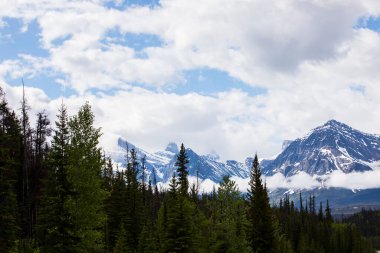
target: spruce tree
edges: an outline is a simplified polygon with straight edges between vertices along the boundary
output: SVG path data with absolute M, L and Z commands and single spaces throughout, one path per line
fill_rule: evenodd
M 31 192 L 31 214 L 33 230 L 33 237 L 35 236 L 36 230 L 38 223 L 37 219 L 39 210 L 41 203 L 41 198 L 43 185 L 43 181 L 46 180 L 48 173 L 47 162 L 46 160 L 49 149 L 49 145 L 47 139 L 51 133 L 50 122 L 46 113 L 42 112 L 37 114 L 37 120 L 36 127 L 33 133 L 33 156 L 31 170 L 30 190 Z
M 100 129 L 94 127 L 94 116 L 88 103 L 85 103 L 80 109 L 78 113 L 69 120 L 69 126 L 70 142 L 68 150 L 68 183 L 72 186 L 73 192 L 69 197 L 66 204 L 71 218 L 74 224 L 74 234 L 79 240 L 75 245 L 77 252 L 97 252 L 101 251 L 103 247 L 105 216 L 103 206 L 107 193 L 103 188 L 102 173 L 103 160 L 101 150 L 98 146 L 100 135 Z
M 174 172 L 173 177 L 171 181 L 168 196 L 166 201 L 167 205 L 167 226 L 165 240 L 165 248 L 164 252 L 187 252 L 191 251 L 192 245 L 191 217 L 193 208 L 193 206 L 188 197 L 188 185 L 189 185 L 187 177 L 188 173 L 186 166 L 188 160 L 183 143 L 181 146 L 181 150 L 177 158 L 176 167 L 177 165 L 178 181 L 177 181 L 176 177 Z
M 274 231 L 272 222 L 272 218 L 271 209 L 269 203 L 269 199 L 266 187 L 262 184 L 261 173 L 258 160 L 257 155 L 255 155 L 251 172 L 250 177 L 248 193 L 248 199 L 249 205 L 248 216 L 250 223 L 250 227 L 248 237 L 253 252 L 261 253 L 262 252 L 264 253 L 273 252 L 274 246 Z
M 329 205 L 329 201 L 327 200 L 325 212 L 326 220 L 326 222 L 330 224 L 331 222 L 332 224 L 333 219 L 331 214 L 331 210 Z
M 108 248 L 113 248 L 116 242 L 120 229 L 120 225 L 122 221 L 126 216 L 126 208 L 127 210 L 126 201 L 126 184 L 123 171 L 117 171 L 114 177 L 112 184 L 112 189 L 110 195 L 107 199 L 105 203 L 105 207 L 107 215 L 107 236 Z
M 180 152 L 177 156 L 177 160 L 175 164 L 176 167 L 177 165 L 178 180 L 179 190 L 179 194 L 183 196 L 187 196 L 188 194 L 189 185 L 188 178 L 188 171 L 186 166 L 189 162 L 188 158 L 187 157 L 186 150 L 184 146 L 184 144 L 181 144 Z
M 126 240 L 126 231 L 125 231 L 123 222 L 121 222 L 120 225 L 119 234 L 118 232 L 116 244 L 113 250 L 113 253 L 124 253 L 129 251 L 127 251 Z
M 21 169 L 18 173 L 17 192 L 17 196 L 19 215 L 19 221 L 21 232 L 21 238 L 20 244 L 23 245 L 25 240 L 25 244 L 29 244 L 28 240 L 32 238 L 33 234 L 32 207 L 31 177 L 32 161 L 32 130 L 30 126 L 29 121 L 28 110 L 30 109 L 28 105 L 25 97 L 24 86 L 23 87 L 23 95 L 21 103 L 21 114 L 22 146 L 22 157 L 21 162 L 22 166 Z
M 213 211 L 213 226 L 215 233 L 215 237 L 212 241 L 211 251 L 214 252 L 241 252 L 239 253 L 247 252 L 247 245 L 245 229 L 246 223 L 244 201 L 237 187 L 236 183 L 227 176 L 224 176 L 222 181 L 220 182 L 220 186 L 217 192 L 216 200 L 214 200 L 216 207 Z
M 68 117 L 66 107 L 62 104 L 55 124 L 55 128 L 47 161 L 48 169 L 48 175 L 46 180 L 44 180 L 44 184 L 40 214 L 38 216 L 39 220 L 38 225 L 38 236 L 41 246 L 42 252 L 76 252 L 73 246 L 79 238 L 73 233 L 74 225 L 67 206 L 68 199 L 73 193 L 72 187 L 68 180 L 68 150 L 69 140 Z
M 10 111 L 1 88 L 0 89 L 0 229 L 0 249 L 6 252 L 10 251 L 15 245 L 18 230 L 17 221 L 17 212 L 16 191 L 15 193 L 17 178 L 17 171 L 21 169 L 21 130 L 17 119 L 14 113 Z
M 142 196 L 140 189 L 140 185 L 137 178 L 139 173 L 139 164 L 136 150 L 133 147 L 130 151 L 130 158 L 127 158 L 126 181 L 126 203 L 125 228 L 127 236 L 127 240 L 126 244 L 129 252 L 133 252 L 137 251 L 139 238 L 140 233 L 142 228 L 141 225 L 141 217 L 143 213 Z

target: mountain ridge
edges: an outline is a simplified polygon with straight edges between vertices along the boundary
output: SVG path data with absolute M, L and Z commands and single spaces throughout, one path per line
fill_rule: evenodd
M 293 141 L 271 162 L 263 168 L 264 175 L 272 175 L 276 173 L 281 173 L 287 176 L 291 176 L 303 171 L 311 175 L 321 175 L 328 174 L 337 170 L 343 171 L 344 173 L 368 171 L 373 169 L 370 164 L 380 160 L 380 137 L 376 135 L 361 132 L 335 120 L 330 120 L 323 125 L 315 128 L 304 136 Z
M 280 173 L 288 177 L 304 172 L 310 175 L 322 176 L 330 174 L 335 171 L 342 171 L 343 173 L 360 172 L 373 170 L 374 166 L 378 166 L 380 159 L 380 136 L 372 134 L 368 134 L 352 128 L 346 124 L 333 120 L 329 120 L 324 124 L 313 129 L 303 136 L 294 140 L 284 140 L 282 152 L 273 159 L 261 159 L 261 167 L 263 175 L 269 176 Z M 228 160 L 222 163 L 216 153 L 211 154 L 201 155 L 197 153 L 191 148 L 187 148 L 187 152 L 189 157 L 189 175 L 194 177 L 199 176 L 200 179 L 209 179 L 216 183 L 220 182 L 223 176 L 227 175 L 243 178 L 249 177 L 250 169 L 252 165 L 252 158 L 248 157 L 244 161 Z M 122 138 L 118 138 L 118 145 L 121 149 L 125 149 L 128 143 L 129 149 L 135 148 L 139 157 L 145 156 L 148 175 L 155 171 L 158 181 L 165 182 L 169 180 L 175 170 L 175 162 L 178 151 L 178 145 L 173 142 L 169 142 L 165 149 L 154 153 L 150 153 L 128 142 Z M 116 158 L 116 162 L 125 164 L 124 157 L 120 151 Z

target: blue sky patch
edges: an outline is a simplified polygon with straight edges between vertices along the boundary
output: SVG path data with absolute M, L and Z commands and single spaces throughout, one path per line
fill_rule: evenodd
M 64 87 L 61 85 L 55 82 L 55 80 L 60 77 L 56 77 L 58 76 L 53 77 L 45 75 L 40 75 L 32 77 L 30 76 L 24 76 L 23 78 L 25 86 L 33 87 L 41 89 L 46 93 L 49 98 L 53 99 L 57 98 L 61 96 L 66 97 L 73 95 L 78 93 L 76 91 L 69 87 Z M 5 80 L 7 83 L 13 86 L 18 86 L 22 85 L 22 80 L 21 78 L 17 79 L 13 79 L 9 77 L 6 77 Z
M 154 8 L 161 5 L 159 0 L 121 0 L 119 1 L 110 1 L 107 5 L 108 8 L 113 8 L 121 10 L 123 10 L 130 7 L 141 6 L 146 6 L 152 8 Z
M 7 24 L 0 29 L 0 61 L 11 59 L 17 59 L 18 54 L 29 54 L 34 56 L 43 57 L 47 57 L 49 53 L 45 50 L 40 47 L 39 38 L 40 28 L 37 22 L 33 20 L 30 24 L 29 22 L 27 31 L 23 32 L 22 31 L 24 24 L 20 19 L 8 18 L 4 18 L 3 20 Z
M 368 16 L 370 17 L 363 17 L 359 18 L 358 22 L 355 24 L 354 28 L 357 29 L 364 28 L 372 30 L 378 32 L 380 32 L 380 17 Z
M 186 80 L 184 84 L 179 84 L 170 91 L 179 94 L 186 94 L 191 92 L 195 92 L 204 95 L 215 95 L 216 93 L 228 91 L 232 89 L 238 89 L 249 94 L 250 96 L 254 96 L 268 93 L 266 89 L 258 87 L 253 87 L 235 78 L 230 76 L 227 72 L 218 70 L 216 69 L 204 68 L 202 69 L 197 69 L 185 71 L 183 74 L 185 80 Z
M 117 29 L 112 29 L 105 34 L 105 38 L 101 42 L 107 45 L 108 44 L 116 44 L 128 47 L 134 49 L 137 53 L 141 53 L 142 50 L 148 47 L 159 47 L 163 46 L 163 42 L 159 36 L 153 34 L 139 33 L 127 33 L 123 34 Z M 145 56 L 140 58 L 145 58 Z

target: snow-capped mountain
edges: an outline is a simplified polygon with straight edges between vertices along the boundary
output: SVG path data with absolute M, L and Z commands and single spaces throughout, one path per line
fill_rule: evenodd
M 354 172 L 376 171 L 380 170 L 380 136 L 361 132 L 335 120 L 331 120 L 312 130 L 303 137 L 293 141 L 285 140 L 282 146 L 282 152 L 273 159 L 260 159 L 262 175 L 269 176 L 282 174 L 287 182 L 300 175 L 309 175 L 312 180 L 317 182 L 313 187 L 301 186 L 305 194 L 315 194 L 318 201 L 330 200 L 332 205 L 339 207 L 351 205 L 353 206 L 380 205 L 380 199 L 378 195 L 380 188 L 366 188 L 359 190 L 351 185 L 335 186 L 325 185 L 329 178 L 340 173 L 349 176 Z M 210 180 L 218 184 L 224 175 L 234 176 L 246 181 L 249 176 L 253 158 L 249 157 L 243 162 L 232 160 L 221 162 L 217 154 L 199 155 L 192 148 L 187 148 L 189 175 L 194 177 L 198 176 L 200 180 Z M 124 165 L 125 159 L 126 147 L 135 149 L 139 158 L 145 157 L 148 176 L 155 170 L 157 182 L 167 182 L 176 170 L 175 163 L 179 149 L 177 145 L 171 141 L 163 151 L 150 153 L 120 138 L 118 141 L 119 151 L 112 154 L 114 161 Z M 291 186 L 283 188 L 283 184 L 270 192 L 271 199 L 274 203 L 285 194 L 290 194 L 292 198 L 297 199 L 299 188 L 295 189 Z M 247 190 L 243 188 L 241 192 Z
M 249 176 L 249 170 L 247 166 L 248 164 L 242 163 L 232 160 L 230 160 L 225 163 L 219 161 L 219 156 L 216 154 L 200 155 L 190 148 L 187 148 L 186 150 L 189 161 L 188 167 L 189 175 L 195 177 L 198 175 L 199 179 L 209 179 L 217 183 L 226 175 L 235 176 L 245 178 Z M 121 138 L 118 138 L 118 146 L 120 147 L 120 151 L 113 154 L 114 160 L 120 164 L 125 164 L 125 156 L 127 145 L 129 150 L 133 148 L 135 149 L 139 158 L 145 157 L 148 174 L 152 174 L 153 170 L 155 171 L 157 181 L 161 181 L 165 182 L 169 180 L 176 169 L 175 164 L 179 150 L 178 145 L 172 142 L 168 144 L 164 151 L 158 151 L 154 153 L 150 153 L 132 144 Z
M 218 158 L 213 155 L 199 155 L 191 149 L 187 147 L 186 152 L 189 160 L 188 169 L 190 176 L 197 176 L 201 179 L 209 179 L 215 182 L 220 182 L 223 176 L 227 175 L 240 177 L 244 178 L 248 177 L 247 171 L 248 171 L 244 164 L 234 161 L 228 161 L 225 163 L 218 161 Z M 169 164 L 166 165 L 164 169 L 163 181 L 169 180 L 176 169 L 175 165 L 176 157 L 173 157 Z
M 341 171 L 345 173 L 369 171 L 380 161 L 380 136 L 363 133 L 335 120 L 331 120 L 326 123 L 312 130 L 306 135 L 293 141 L 284 141 L 282 151 L 278 156 L 273 159 L 264 159 L 260 161 L 262 172 L 264 175 L 268 176 L 280 173 L 288 177 L 304 172 L 310 175 L 320 176 L 327 175 L 334 171 Z M 199 155 L 192 148 L 187 148 L 189 175 L 194 177 L 198 175 L 200 179 L 209 179 L 216 183 L 220 182 L 223 176 L 227 175 L 243 178 L 248 178 L 253 159 L 249 157 L 243 162 L 233 160 L 229 160 L 225 162 L 220 161 L 217 154 Z M 122 164 L 125 163 L 125 150 L 128 144 L 129 149 L 134 148 L 137 152 L 139 158 L 146 157 L 146 165 L 149 174 L 155 170 L 158 181 L 166 182 L 172 175 L 175 170 L 175 165 L 176 159 L 179 149 L 176 143 L 170 142 L 163 151 L 158 151 L 154 153 L 150 153 L 132 144 L 119 137 L 118 144 L 121 149 L 114 157 L 115 161 Z
M 291 142 L 288 141 L 283 145 L 284 149 L 275 159 L 262 166 L 263 174 L 270 175 L 280 172 L 286 176 L 292 176 L 302 171 L 312 175 L 325 175 L 337 170 L 339 170 L 345 173 L 366 171 L 372 170 L 372 166 L 376 161 L 380 160 L 380 137 L 376 135 L 366 134 L 334 120 L 331 120 L 323 125 L 314 129 L 302 138 L 297 139 Z

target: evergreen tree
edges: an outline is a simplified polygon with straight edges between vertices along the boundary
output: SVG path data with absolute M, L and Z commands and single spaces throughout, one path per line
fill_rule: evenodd
M 187 197 L 183 196 L 180 192 L 178 188 L 178 183 L 176 179 L 175 173 L 173 173 L 173 176 L 169 186 L 169 190 L 168 194 L 160 211 L 160 216 L 161 234 L 162 252 L 191 252 L 192 248 L 191 225 L 191 221 L 192 207 L 190 202 Z
M 186 166 L 189 162 L 184 145 L 185 144 L 181 144 L 180 152 L 177 156 L 177 162 L 176 160 L 175 166 L 177 166 L 178 180 L 179 190 L 179 194 L 183 196 L 187 196 L 188 194 L 189 184 L 187 176 L 188 176 L 188 171 Z
M 10 111 L 1 88 L 0 89 L 0 229 L 0 247 L 3 251 L 8 252 L 14 247 L 18 230 L 17 221 L 17 212 L 16 191 L 15 193 L 17 178 L 17 170 L 21 170 L 21 130 L 17 119 L 14 113 Z
M 245 209 L 244 202 L 235 182 L 231 180 L 228 176 L 225 176 L 221 182 L 218 190 L 216 199 L 214 200 L 216 203 L 216 207 L 212 215 L 214 216 L 213 226 L 215 233 L 211 250 L 213 252 L 241 252 L 239 253 L 247 252 L 248 244 L 246 240 L 246 235 L 244 227 L 246 226 Z
M 47 178 L 48 171 L 46 158 L 48 153 L 48 146 L 47 139 L 50 135 L 51 131 L 50 126 L 50 122 L 46 113 L 42 112 L 37 114 L 37 122 L 35 130 L 33 134 L 33 163 L 31 167 L 31 178 L 30 182 L 31 200 L 31 215 L 33 230 L 33 237 L 35 237 L 35 231 L 38 224 L 37 218 L 39 210 L 41 200 L 42 188 L 43 181 Z
M 116 244 L 114 248 L 113 253 L 124 253 L 129 251 L 127 251 L 126 240 L 126 231 L 125 231 L 123 222 L 121 222 L 120 225 L 119 233 L 118 234 Z
M 327 199 L 325 212 L 326 220 L 329 224 L 330 223 L 333 221 L 331 213 L 331 210 L 329 205 L 329 201 Z
M 73 233 L 74 225 L 67 206 L 68 199 L 73 193 L 72 187 L 68 180 L 68 154 L 69 136 L 67 108 L 62 104 L 58 114 L 50 150 L 48 156 L 48 175 L 46 180 L 44 180 L 44 186 L 41 206 L 41 210 L 38 217 L 39 217 L 38 233 L 42 252 L 76 252 L 73 246 L 79 238 Z
M 94 127 L 94 116 L 88 103 L 86 103 L 80 109 L 78 113 L 69 120 L 69 124 L 70 142 L 68 150 L 68 181 L 73 190 L 73 194 L 69 195 L 67 202 L 67 207 L 74 224 L 74 234 L 79 240 L 75 245 L 77 252 L 99 252 L 103 247 L 103 231 L 105 220 L 105 214 L 103 208 L 103 204 L 107 194 L 103 187 L 102 176 L 102 168 L 104 160 L 102 158 L 101 150 L 98 146 L 100 135 L 100 129 Z
M 322 202 L 320 202 L 320 205 L 318 214 L 318 218 L 320 222 L 322 222 L 324 217 L 323 214 L 323 209 Z
M 21 162 L 22 166 L 20 171 L 18 172 L 17 193 L 17 198 L 19 214 L 19 222 L 21 230 L 21 238 L 27 240 L 32 238 L 33 232 L 32 209 L 32 201 L 31 182 L 32 148 L 32 130 L 29 123 L 29 118 L 28 113 L 29 107 L 27 103 L 25 96 L 24 85 L 23 88 L 23 95 L 21 103 L 21 114 L 22 146 L 22 157 Z M 22 240 L 20 243 L 23 244 Z
M 112 189 L 110 195 L 105 203 L 105 207 L 107 214 L 107 243 L 108 241 L 107 247 L 111 249 L 115 246 L 120 230 L 120 225 L 122 221 L 126 216 L 126 208 L 127 210 L 126 201 L 126 184 L 123 171 L 117 171 L 114 177 L 112 184 Z
M 251 172 L 249 184 L 248 195 L 249 207 L 248 216 L 250 223 L 250 227 L 248 235 L 251 247 L 253 251 L 258 253 L 265 252 L 273 252 L 274 246 L 274 231 L 272 222 L 272 218 L 271 209 L 269 203 L 269 199 L 266 187 L 263 184 L 261 178 L 261 173 L 258 160 L 257 155 L 255 155 Z
M 140 233 L 142 228 L 141 225 L 141 217 L 143 213 L 142 196 L 140 189 L 140 185 L 137 178 L 139 173 L 139 164 L 137 155 L 136 151 L 133 147 L 130 151 L 130 158 L 127 158 L 126 181 L 126 203 L 125 228 L 127 236 L 127 248 L 129 252 L 136 252 L 138 247 L 138 242 Z

